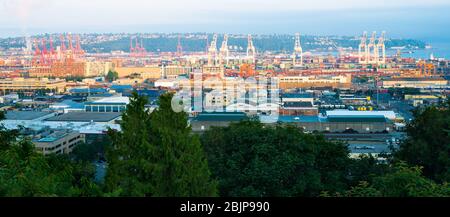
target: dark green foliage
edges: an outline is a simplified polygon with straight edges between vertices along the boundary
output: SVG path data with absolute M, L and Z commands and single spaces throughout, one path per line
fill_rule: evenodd
M 107 153 L 107 158 L 109 165 L 106 179 L 107 189 L 110 193 L 116 191 L 119 195 L 126 196 L 216 196 L 216 183 L 211 180 L 207 161 L 198 137 L 191 135 L 191 130 L 187 123 L 187 113 L 174 113 L 171 108 L 172 94 L 165 94 L 160 97 L 159 107 L 151 115 L 144 109 L 147 99 L 134 94 L 123 116 L 122 132 L 109 131 L 113 142 L 112 147 Z
M 449 102 L 448 102 L 439 106 L 433 106 L 420 110 L 416 110 L 414 113 L 415 118 L 407 127 L 408 139 L 400 145 L 400 149 L 395 154 L 395 159 L 406 161 L 408 164 L 422 166 L 423 170 L 425 176 L 438 182 L 450 182 L 450 117 Z
M 83 143 L 76 146 L 71 154 L 71 156 L 74 160 L 84 162 L 92 162 L 96 160 L 99 160 L 99 156 L 103 153 L 105 148 L 108 144 L 104 142 L 95 142 L 91 144 L 89 144 Z M 107 141 L 105 142 L 109 142 L 111 141 Z
M 421 167 L 411 167 L 402 161 L 393 165 L 388 170 L 384 175 L 374 177 L 370 182 L 366 181 L 362 181 L 358 184 L 343 193 L 338 192 L 331 195 L 329 192 L 322 192 L 320 196 L 327 197 L 331 196 L 342 197 L 450 197 L 450 185 L 446 184 L 438 184 L 431 180 L 423 177 Z
M 358 159 L 350 159 L 346 145 L 326 140 L 323 136 L 303 133 L 300 129 L 289 125 L 265 125 L 254 119 L 242 121 L 223 128 L 212 128 L 200 137 L 191 133 L 186 112 L 176 113 L 171 109 L 172 95 L 167 94 L 160 96 L 159 107 L 151 114 L 144 109 L 148 99 L 134 93 L 123 117 L 122 132 L 109 131 L 110 141 L 88 145 L 84 144 L 79 145 L 71 156 L 63 155 L 44 156 L 36 151 L 30 140 L 20 138 L 17 130 L 7 130 L 0 124 L 0 196 L 68 196 L 104 196 L 108 197 L 127 196 L 216 196 L 218 186 L 221 196 L 280 196 L 394 197 L 450 196 L 449 173 L 449 120 L 449 104 L 444 104 L 415 111 L 415 119 L 407 128 L 408 138 L 394 154 L 390 164 L 381 164 L 371 156 Z M 104 186 L 94 183 L 95 168 L 92 163 L 107 146 L 108 171 Z M 0 112 L 0 120 L 4 119 L 4 114 Z M 204 145 L 207 155 L 203 150 Z
M 362 181 L 357 186 L 353 187 L 350 188 L 344 195 L 344 196 L 349 197 L 381 197 L 382 195 L 382 193 L 374 187 L 370 186 L 368 182 Z
M 7 130 L 0 124 L 0 196 L 19 196 L 30 197 L 37 196 L 41 197 L 56 196 L 101 196 L 100 188 L 92 182 L 94 174 L 92 165 L 86 164 L 80 164 L 69 160 L 67 156 L 63 155 L 57 156 L 45 156 L 40 153 L 36 152 L 34 145 L 28 139 L 18 139 L 18 131 L 13 131 Z M 4 116 L 0 114 L 0 121 Z
M 265 126 L 258 121 L 246 120 L 224 128 L 214 128 L 202 135 L 202 141 L 207 151 L 208 157 L 213 174 L 218 179 L 221 196 L 314 196 L 326 189 L 337 191 L 345 190 L 345 181 L 346 167 L 349 163 L 347 147 L 341 144 L 326 141 L 323 137 L 305 134 L 295 127 L 291 126 L 281 127 L 283 126 L 269 127 Z
M 78 76 L 70 76 L 72 77 L 67 77 L 66 80 L 69 81 L 82 82 L 82 81 L 84 77 Z
M 377 159 L 372 156 L 361 155 L 358 159 L 352 159 L 350 164 L 348 168 L 349 174 L 348 181 L 349 185 L 354 186 L 358 185 L 362 182 L 371 182 L 375 176 L 376 177 L 386 174 L 389 170 L 389 165 L 385 164 L 378 163 Z
M 150 159 L 155 147 L 150 144 L 149 133 L 149 114 L 143 109 L 148 100 L 143 97 L 139 97 L 135 92 L 129 102 L 131 103 L 127 106 L 127 111 L 123 114 L 121 126 L 123 132 L 117 132 L 110 130 L 109 134 L 112 142 L 112 144 L 106 155 L 108 163 L 108 168 L 106 176 L 106 189 L 110 192 L 120 188 L 123 196 L 144 196 L 151 195 L 151 185 L 150 180 L 154 165 L 153 166 L 154 159 Z
M 11 143 L 8 149 L 0 151 L 0 196 L 44 197 L 61 196 L 99 196 L 101 193 L 99 188 L 91 181 L 93 176 L 92 172 L 87 174 L 86 165 L 79 165 L 68 160 L 66 156 L 45 156 L 36 152 L 34 147 L 30 141 L 26 140 Z
M 118 73 L 115 71 L 109 70 L 105 78 L 106 78 L 107 81 L 112 82 L 118 79 L 119 77 Z
M 431 180 L 426 178 L 422 176 L 422 172 L 420 167 L 409 167 L 404 163 L 400 163 L 395 165 L 392 172 L 380 177 L 375 178 L 373 182 L 373 187 L 379 190 L 383 196 L 388 197 L 412 197 L 435 196 L 450 196 L 450 186 L 447 184 L 441 185 L 437 184 Z

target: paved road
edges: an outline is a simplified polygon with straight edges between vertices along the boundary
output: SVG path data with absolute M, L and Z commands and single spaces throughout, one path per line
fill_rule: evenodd
M 106 162 L 96 162 L 94 163 L 95 167 L 95 181 L 98 182 L 103 182 L 106 174 Z
M 414 108 L 414 107 L 403 101 L 393 100 L 394 101 L 390 101 L 390 105 L 391 109 L 403 116 L 407 122 L 413 119 L 412 111 Z

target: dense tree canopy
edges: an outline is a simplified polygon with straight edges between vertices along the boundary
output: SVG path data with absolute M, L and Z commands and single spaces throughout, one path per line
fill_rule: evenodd
M 106 182 L 108 191 L 119 191 L 122 196 L 216 196 L 216 184 L 211 178 L 206 158 L 198 137 L 191 134 L 191 130 L 188 126 L 187 113 L 175 113 L 171 108 L 172 94 L 166 94 L 160 97 L 159 107 L 151 114 L 145 110 L 147 99 L 134 93 L 123 117 L 122 132 L 110 131 L 112 145 L 107 154 L 107 158 L 109 165 Z
M 431 180 L 423 177 L 421 168 L 416 166 L 412 168 L 402 161 L 393 165 L 386 174 L 376 177 L 370 182 L 362 181 L 356 186 L 352 187 L 342 195 L 338 194 L 336 196 L 357 197 L 429 197 L 446 197 L 450 196 L 450 186 L 447 184 L 437 184 Z M 325 197 L 329 195 L 321 195 Z
M 345 189 L 346 168 L 349 162 L 347 147 L 343 144 L 326 141 L 322 136 L 310 135 L 302 132 L 294 126 L 281 126 L 269 127 L 265 126 L 258 121 L 247 120 L 242 122 L 233 124 L 225 128 L 214 128 L 202 135 L 202 141 L 206 148 L 211 168 L 214 175 L 219 181 L 219 185 L 221 196 L 314 196 L 325 190 L 340 191 Z
M 68 157 L 64 155 L 56 156 L 55 155 L 45 156 L 37 152 L 32 142 L 25 138 L 19 138 L 17 131 L 11 131 L 6 129 L 0 125 L 0 196 L 12 196 L 16 197 L 21 196 L 25 197 L 38 196 L 101 196 L 100 188 L 93 182 L 94 170 L 92 165 L 75 162 L 70 161 Z
M 109 70 L 106 76 L 106 80 L 110 82 L 117 80 L 119 77 L 118 73 L 115 71 Z
M 262 124 L 257 120 L 247 120 L 224 127 L 212 128 L 199 137 L 191 131 L 186 113 L 173 111 L 171 107 L 173 94 L 165 94 L 160 97 L 158 108 L 151 113 L 146 109 L 147 99 L 134 92 L 126 111 L 123 115 L 120 132 L 109 130 L 109 138 L 105 144 L 90 145 L 82 144 L 70 155 L 53 155 L 45 156 L 38 152 L 29 139 L 20 137 L 18 130 L 7 130 L 0 123 L 0 196 L 197 196 L 280 196 L 400 197 L 450 196 L 449 173 L 449 132 L 449 104 L 429 107 L 416 111 L 414 120 L 407 127 L 408 138 L 393 155 L 388 164 L 379 163 L 373 156 L 350 159 L 347 145 L 327 140 L 319 134 L 308 134 L 294 126 L 277 124 L 272 126 Z M 107 175 L 104 183 L 94 183 L 95 169 L 92 163 L 105 146 L 107 150 Z M 0 112 L 0 121 L 5 115 Z
M 433 106 L 422 109 L 419 109 L 414 112 L 414 119 L 407 127 L 407 131 L 408 137 L 406 141 L 400 145 L 399 151 L 395 155 L 395 159 L 406 161 L 408 164 L 422 166 L 424 175 L 438 182 L 450 182 L 450 117 L 449 102 L 437 106 Z

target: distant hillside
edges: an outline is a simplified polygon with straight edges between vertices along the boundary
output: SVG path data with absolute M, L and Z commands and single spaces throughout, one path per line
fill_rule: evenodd
M 130 44 L 130 37 L 134 37 L 137 35 L 123 34 L 85 34 L 81 36 L 81 42 L 83 49 L 91 53 L 104 52 L 108 52 L 118 50 L 128 52 Z M 301 41 L 303 49 L 306 51 L 317 50 L 315 51 L 336 50 L 340 47 L 357 49 L 359 44 L 359 37 L 320 36 L 302 36 Z M 294 45 L 294 35 L 254 35 L 254 43 L 258 51 L 292 52 Z M 156 52 L 175 52 L 178 41 L 178 34 L 138 34 L 140 44 L 141 38 L 147 51 Z M 183 34 L 181 40 L 183 50 L 188 52 L 197 51 L 204 51 L 206 48 L 206 33 L 193 33 L 191 34 Z M 411 39 L 386 39 L 386 48 L 397 47 L 405 47 L 409 49 L 425 49 L 426 43 L 422 41 Z M 245 51 L 247 46 L 247 40 L 246 35 L 230 35 L 229 42 L 229 46 L 238 51 Z M 0 47 L 4 49 L 15 47 L 25 47 L 25 40 L 22 38 L 10 38 L 6 39 L 0 39 Z M 59 44 L 59 35 L 53 35 L 55 47 Z M 224 35 L 219 35 L 218 46 L 219 48 Z M 51 35 L 34 36 L 34 38 L 47 37 Z M 209 41 L 212 41 L 212 34 L 208 34 Z

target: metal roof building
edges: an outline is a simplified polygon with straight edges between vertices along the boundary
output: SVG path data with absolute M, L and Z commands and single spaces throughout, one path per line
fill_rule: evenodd
M 33 120 L 37 121 L 46 119 L 56 115 L 56 114 L 51 112 L 47 112 L 27 111 L 7 111 L 5 114 L 5 119 L 8 120 Z
M 46 121 L 55 121 L 76 122 L 87 122 L 106 123 L 111 122 L 121 117 L 121 113 L 107 113 L 85 112 L 71 112 L 58 116 L 56 116 L 46 119 Z
M 329 110 L 331 111 L 326 111 L 326 116 L 339 117 L 339 116 L 348 118 L 352 116 L 363 116 L 367 117 L 372 116 L 383 116 L 388 119 L 391 120 L 392 120 L 396 119 L 396 115 L 394 111 L 360 111 L 340 110 Z

